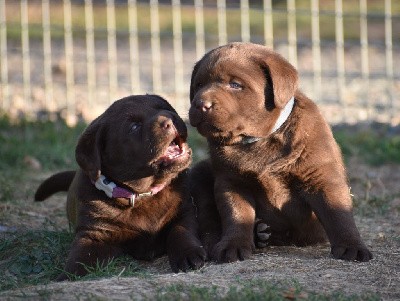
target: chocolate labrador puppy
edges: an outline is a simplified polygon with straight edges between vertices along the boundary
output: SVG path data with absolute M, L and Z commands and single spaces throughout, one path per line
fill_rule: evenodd
M 68 220 L 76 232 L 64 271 L 57 280 L 66 280 L 69 274 L 82 275 L 87 273 L 85 266 L 94 266 L 97 262 L 102 263 L 122 254 L 128 254 L 135 258 L 149 260 L 168 252 L 172 268 L 176 271 L 178 262 L 180 269 L 197 268 L 204 263 L 205 252 L 197 238 L 191 234 L 194 228 L 193 208 L 188 191 L 187 182 L 187 169 L 191 161 L 191 150 L 186 142 L 187 136 L 186 125 L 167 101 L 156 95 L 126 97 L 113 103 L 106 111 L 89 125 L 79 139 L 76 149 L 76 160 L 80 167 L 78 171 L 69 171 L 55 174 L 42 183 L 35 194 L 35 201 L 41 201 L 58 191 L 68 191 L 67 204 Z
M 211 158 L 195 166 L 192 172 L 192 195 L 197 205 L 201 239 L 210 256 L 219 262 L 231 262 L 249 257 L 254 249 L 253 230 L 256 218 L 262 221 L 255 227 L 264 243 L 272 245 L 291 245 L 304 246 L 319 243 L 329 239 L 333 257 L 348 260 L 368 261 L 373 257 L 360 237 L 352 215 L 352 204 L 341 152 L 333 137 L 331 130 L 314 103 L 298 90 L 298 74 L 294 67 L 278 54 L 263 46 L 249 43 L 233 43 L 212 50 L 196 63 L 191 77 L 190 96 L 191 106 L 189 111 L 190 123 L 207 139 Z

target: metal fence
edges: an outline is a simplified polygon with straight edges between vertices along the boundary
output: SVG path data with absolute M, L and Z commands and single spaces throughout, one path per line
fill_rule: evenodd
M 300 88 L 320 106 L 322 112 L 331 123 L 373 121 L 400 123 L 400 2 L 395 0 L 269 0 L 249 1 L 205 0 L 135 1 L 99 0 L 71 1 L 0 0 L 0 65 L 1 73 L 0 110 L 11 116 L 46 117 L 52 118 L 60 114 L 73 124 L 78 118 L 90 120 L 102 112 L 112 101 L 132 93 L 157 93 L 167 98 L 177 109 L 183 117 L 187 117 L 189 83 L 193 65 L 207 50 L 232 41 L 249 41 L 266 45 L 285 56 L 300 72 Z

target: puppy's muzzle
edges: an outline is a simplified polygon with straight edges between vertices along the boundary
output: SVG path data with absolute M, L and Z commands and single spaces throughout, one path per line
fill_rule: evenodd
M 193 100 L 191 107 L 189 111 L 189 117 L 191 125 L 196 127 L 196 126 L 204 120 L 213 110 L 214 103 L 210 100 L 200 98 Z
M 194 105 L 196 110 L 201 111 L 203 113 L 209 113 L 207 112 L 211 111 L 213 104 L 210 100 L 198 99 L 199 100 L 195 100 Z

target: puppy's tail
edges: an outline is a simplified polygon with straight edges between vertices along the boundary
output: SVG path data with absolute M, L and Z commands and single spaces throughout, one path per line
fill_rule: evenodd
M 34 199 L 36 201 L 42 201 L 54 194 L 61 191 L 68 191 L 69 188 L 76 173 L 76 171 L 65 171 L 53 175 L 46 179 L 38 188 L 35 194 Z

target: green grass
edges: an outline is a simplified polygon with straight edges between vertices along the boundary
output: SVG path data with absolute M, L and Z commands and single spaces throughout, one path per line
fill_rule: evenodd
M 19 288 L 30 285 L 46 284 L 55 279 L 62 270 L 73 235 L 65 231 L 53 230 L 29 231 L 20 231 L 12 233 L 4 233 L 0 234 L 0 269 L 3 273 L 0 273 L 0 291 Z
M 42 122 L 34 122 L 23 120 L 17 122 L 13 122 L 5 117 L 0 117 L 0 156 L 2 159 L 0 162 L 0 170 L 21 169 L 27 168 L 24 159 L 28 156 L 37 159 L 45 170 L 52 170 L 60 168 L 70 168 L 75 165 L 74 150 L 78 137 L 86 125 L 80 124 L 75 127 L 69 127 L 62 121 L 52 122 L 48 121 Z
M 0 202 L 8 201 L 14 199 L 18 191 L 15 188 L 16 183 L 21 183 L 28 179 L 25 177 L 34 171 L 27 161 L 34 160 L 40 163 L 42 171 L 69 169 L 75 169 L 77 165 L 75 164 L 74 151 L 76 142 L 85 125 L 80 124 L 73 128 L 69 127 L 62 121 L 52 122 L 48 121 L 44 122 L 34 122 L 23 120 L 16 122 L 10 120 L 6 117 L 2 116 L 0 119 L 0 186 Z
M 387 125 L 382 125 L 376 124 L 371 127 L 356 126 L 352 128 L 350 127 L 344 127 L 334 130 L 334 136 L 341 148 L 346 159 L 347 158 L 354 156 L 358 157 L 362 161 L 373 166 L 378 166 L 384 164 L 400 164 L 400 135 L 391 133 L 391 128 Z M 374 130 L 373 127 L 377 127 Z
M 326 301 L 331 300 L 342 301 L 368 301 L 379 300 L 379 296 L 372 293 L 366 293 L 358 295 L 349 295 L 339 292 L 335 292 L 327 294 L 317 294 L 305 291 L 295 280 L 290 283 L 274 283 L 274 281 L 262 279 L 253 279 L 251 280 L 239 280 L 238 284 L 230 286 L 226 293 L 222 292 L 220 287 L 215 286 L 207 287 L 183 285 L 179 284 L 170 286 L 159 290 L 155 299 L 161 301 L 184 300 L 206 301 L 207 300 L 236 301 L 247 300 L 251 301 L 286 300 L 305 300 Z
M 45 229 L 39 231 L 28 230 L 2 234 L 0 236 L 0 272 L 0 291 L 21 288 L 31 285 L 46 284 L 55 280 L 58 275 L 62 272 L 74 234 L 56 229 L 49 230 Z M 91 280 L 116 276 L 120 277 L 143 276 L 146 274 L 137 262 L 128 256 L 123 256 L 112 260 L 106 264 L 98 264 L 94 267 L 86 267 L 88 272 L 87 276 L 79 277 L 72 275 L 70 280 Z
M 87 275 L 80 277 L 73 275 L 69 275 L 70 279 L 74 281 L 81 280 L 91 280 L 103 278 L 107 278 L 115 276 L 122 277 L 127 277 L 140 276 L 142 277 L 146 275 L 146 271 L 134 260 L 128 256 L 124 256 L 115 258 L 106 263 L 101 263 L 97 262 L 96 266 L 85 266 L 85 268 L 88 273 Z

